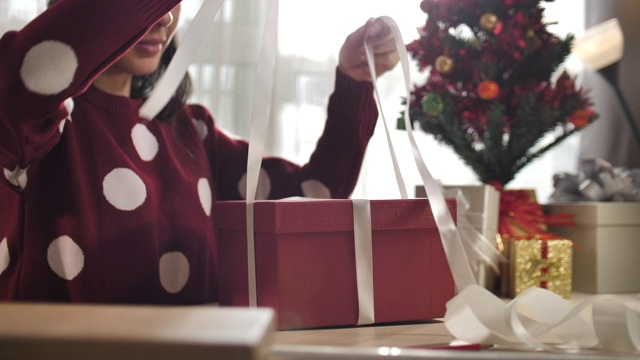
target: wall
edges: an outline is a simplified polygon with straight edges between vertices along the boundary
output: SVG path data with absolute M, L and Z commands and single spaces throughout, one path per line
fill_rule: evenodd
M 598 157 L 611 162 L 614 166 L 633 167 L 640 167 L 640 146 L 632 136 L 628 123 L 624 120 L 623 113 L 611 87 L 598 73 L 585 74 L 585 85 L 591 89 L 591 96 L 595 103 L 595 109 L 602 117 L 583 132 L 580 156 L 582 158 Z M 619 66 L 619 83 L 625 98 L 635 119 L 635 123 L 640 127 L 640 92 L 638 88 L 640 81 L 640 72 L 637 67 L 640 62 L 640 40 L 635 36 L 640 30 L 640 1 L 634 0 L 586 0 L 585 14 L 587 27 L 591 26 L 612 18 L 618 18 L 623 31 L 625 35 L 624 56 Z

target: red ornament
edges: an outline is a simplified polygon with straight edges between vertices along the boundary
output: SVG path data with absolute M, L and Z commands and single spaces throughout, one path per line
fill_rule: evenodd
M 429 3 L 428 5 L 427 1 L 422 1 L 420 5 L 420 7 L 423 12 L 428 13 L 429 11 Z
M 489 80 L 485 80 L 478 85 L 477 90 L 479 97 L 485 100 L 491 100 L 495 99 L 498 95 L 500 91 L 500 87 L 496 82 Z
M 575 128 L 579 129 L 589 124 L 593 111 L 589 109 L 581 109 L 575 111 L 570 115 L 569 120 L 575 127 Z

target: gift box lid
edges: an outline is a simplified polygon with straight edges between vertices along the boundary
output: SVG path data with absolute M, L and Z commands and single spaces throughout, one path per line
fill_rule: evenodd
M 323 232 L 328 230 L 335 231 L 353 231 L 353 210 L 352 201 L 344 199 L 335 200 L 295 199 L 293 200 L 272 200 L 256 201 L 254 205 L 254 227 L 256 232 L 281 233 Z M 404 229 L 437 228 L 427 199 L 370 200 L 372 223 L 372 231 L 387 229 Z M 214 206 L 216 225 L 218 229 L 244 229 L 246 216 L 246 201 L 219 201 Z M 446 199 L 450 211 L 455 219 L 456 209 L 456 199 Z
M 632 226 L 636 226 L 640 225 L 640 202 L 569 202 L 565 203 L 554 203 L 545 206 L 545 212 L 552 214 L 574 214 L 573 220 L 577 225 L 612 226 L 621 226 L 625 225 Z
M 9 303 L 0 305 L 0 353 L 3 359 L 42 359 L 46 358 L 65 359 L 175 359 L 181 357 L 192 359 L 260 359 L 266 357 L 274 327 L 274 311 L 267 308 L 221 308 L 217 306 L 151 306 L 28 303 Z

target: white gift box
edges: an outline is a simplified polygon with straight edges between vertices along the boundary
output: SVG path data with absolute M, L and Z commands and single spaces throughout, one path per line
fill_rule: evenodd
M 466 231 L 461 225 L 462 221 L 462 217 L 466 217 L 466 224 L 470 225 L 485 238 L 487 242 L 485 247 L 478 250 L 488 253 L 486 246 L 496 249 L 496 236 L 498 232 L 499 211 L 500 201 L 500 192 L 490 185 L 447 185 L 442 188 L 446 197 L 456 197 L 455 192 L 460 190 L 467 204 L 458 204 L 458 223 L 460 232 Z M 472 258 L 472 262 L 475 262 L 473 270 L 479 285 L 491 291 L 496 291 L 499 284 L 497 273 L 483 261 L 466 248 L 467 252 L 467 256 Z M 426 193 L 423 185 L 418 185 L 415 190 L 416 192 L 416 197 L 426 197 Z M 496 257 L 490 254 L 487 256 Z M 496 264 L 498 268 L 501 264 Z
M 571 203 L 558 203 L 547 205 L 544 210 L 549 214 L 573 214 L 576 226 L 551 226 L 548 231 L 571 240 L 575 243 L 573 263 L 573 290 L 591 293 L 617 293 L 640 292 L 640 203 L 634 202 L 573 202 Z
M 264 308 L 242 309 L 220 308 L 216 306 L 139 306 L 7 303 L 0 305 L 0 354 L 2 359 L 63 359 L 67 360 L 147 359 L 159 360 L 180 359 L 201 359 L 250 360 L 267 358 L 269 349 L 274 315 L 273 310 Z

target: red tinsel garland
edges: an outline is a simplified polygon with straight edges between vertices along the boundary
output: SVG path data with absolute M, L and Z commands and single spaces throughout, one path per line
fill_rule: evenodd
M 500 210 L 498 231 L 501 236 L 515 237 L 528 236 L 543 236 L 548 233 L 548 225 L 563 226 L 568 226 L 575 225 L 572 219 L 574 215 L 568 214 L 545 215 L 542 208 L 537 202 L 531 190 L 505 190 L 501 184 L 493 182 L 491 183 L 500 193 Z

